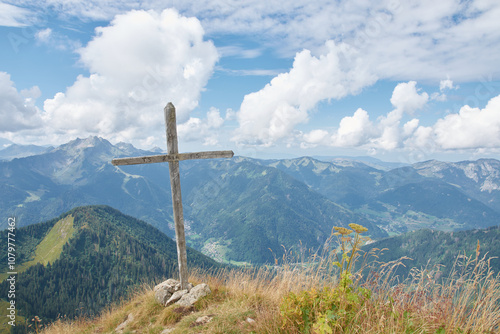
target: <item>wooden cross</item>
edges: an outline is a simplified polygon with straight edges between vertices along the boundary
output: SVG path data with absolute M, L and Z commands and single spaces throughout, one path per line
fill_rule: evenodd
M 183 160 L 217 158 L 233 158 L 234 151 L 213 151 L 190 153 L 178 153 L 178 146 L 175 109 L 172 103 L 168 103 L 164 109 L 164 113 L 166 125 L 167 145 L 168 154 L 164 155 L 159 155 L 139 157 L 113 159 L 112 164 L 116 166 L 121 165 L 129 165 L 168 162 L 169 166 L 171 189 L 172 193 L 173 211 L 175 226 L 179 272 L 181 289 L 186 289 L 188 283 L 187 260 L 182 201 L 181 192 L 179 170 L 179 161 Z

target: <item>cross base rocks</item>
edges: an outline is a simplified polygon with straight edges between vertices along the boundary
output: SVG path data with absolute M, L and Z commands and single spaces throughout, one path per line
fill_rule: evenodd
M 168 306 L 175 303 L 177 305 L 187 307 L 191 306 L 201 298 L 211 293 L 211 291 L 208 285 L 204 283 L 194 286 L 190 282 L 188 285 L 188 289 L 181 290 L 181 285 L 179 281 L 172 279 L 168 279 L 154 287 L 155 299 L 158 303 L 164 306 Z

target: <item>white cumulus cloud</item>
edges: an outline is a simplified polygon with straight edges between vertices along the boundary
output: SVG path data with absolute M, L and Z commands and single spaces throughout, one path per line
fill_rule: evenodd
M 453 89 L 457 89 L 458 87 L 459 86 L 455 86 L 452 80 L 448 78 L 449 79 L 441 80 L 440 83 L 439 88 L 441 92 L 445 91 L 446 90 Z
M 416 81 L 411 81 L 407 83 L 401 83 L 396 86 L 393 92 L 392 96 L 390 100 L 393 105 L 397 110 L 411 114 L 415 111 L 424 107 L 427 102 L 428 102 L 429 98 L 428 94 L 425 92 L 419 93 L 416 87 Z
M 201 119 L 196 117 L 191 117 L 184 123 L 178 125 L 178 134 L 185 142 L 203 140 L 203 145 L 216 145 L 218 142 L 218 133 L 216 130 L 220 128 L 224 123 L 224 119 L 222 118 L 218 109 L 212 107 L 208 112 L 205 119 Z
M 43 44 L 47 45 L 52 48 L 60 50 L 69 50 L 73 51 L 81 47 L 81 43 L 79 41 L 70 39 L 66 36 L 54 31 L 50 28 L 45 28 L 35 32 L 34 37 L 38 44 Z
M 350 1 L 306 0 L 283 1 L 279 0 L 235 0 L 213 1 L 185 0 L 168 3 L 185 15 L 198 17 L 209 34 L 216 36 L 227 34 L 236 34 L 256 41 L 260 44 L 288 57 L 305 48 L 319 53 L 326 40 L 342 41 L 356 49 L 371 66 L 373 73 L 379 77 L 397 80 L 416 80 L 429 79 L 438 80 L 449 74 L 459 81 L 473 80 L 496 71 L 500 52 L 500 30 L 498 24 L 500 13 L 500 2 L 493 0 L 472 0 L 468 1 L 446 0 L 439 1 L 429 0 L 411 1 L 389 0 L 372 1 L 354 0 Z M 76 17 L 85 20 L 110 20 L 116 15 L 135 9 L 155 10 L 162 11 L 166 6 L 164 0 L 137 1 L 133 0 L 89 0 L 84 2 L 72 0 L 50 0 L 50 7 L 46 1 L 32 0 L 16 0 L 24 7 L 34 8 L 33 12 L 45 13 L 48 6 L 55 16 L 66 19 Z M 5 13 L 4 21 L 19 24 L 26 15 L 19 7 L 3 4 L 7 11 L 0 7 L 0 13 Z M 253 57 L 255 53 L 251 52 L 246 56 Z
M 476 108 L 472 108 L 466 105 L 461 108 L 458 114 L 450 114 L 443 118 L 438 120 L 433 127 L 433 134 L 437 145 L 443 149 L 463 149 L 500 147 L 500 95 L 491 99 L 483 109 Z
M 399 147 L 403 136 L 405 132 L 409 132 L 414 124 L 411 123 L 406 126 L 406 129 L 401 130 L 400 123 L 405 113 L 411 115 L 416 111 L 423 108 L 429 100 L 429 95 L 425 92 L 419 93 L 414 80 L 407 83 L 399 83 L 394 90 L 390 100 L 395 109 L 387 114 L 386 116 L 380 117 L 377 127 L 380 133 L 377 137 L 372 139 L 375 148 L 381 148 L 385 150 L 392 150 Z
M 380 117 L 375 121 L 370 120 L 368 112 L 360 108 L 356 110 L 353 115 L 342 118 L 337 129 L 330 134 L 328 140 L 323 140 L 326 136 L 324 130 L 318 129 L 304 135 L 300 139 L 306 144 L 314 144 L 318 142 L 322 144 L 337 147 L 373 149 L 380 149 L 388 151 L 403 147 L 403 142 L 413 135 L 418 130 L 419 120 L 415 118 L 408 121 L 401 126 L 401 123 L 405 115 L 410 115 L 420 109 L 424 108 L 429 99 L 428 94 L 418 89 L 414 80 L 406 83 L 400 83 L 394 88 L 391 101 L 395 109 Z M 318 132 L 322 134 L 321 141 L 312 141 L 317 137 Z
M 318 145 L 327 143 L 329 134 L 328 131 L 321 129 L 316 129 L 309 132 L 310 133 L 303 134 L 303 138 L 304 142 L 301 143 L 301 147 L 304 148 L 313 147 Z
M 356 94 L 364 87 L 375 82 L 376 78 L 370 74 L 355 52 L 345 45 L 337 45 L 332 41 L 328 41 L 325 46 L 326 52 L 318 56 L 313 56 L 308 49 L 296 54 L 292 69 L 288 72 L 280 74 L 274 78 L 261 90 L 245 96 L 237 115 L 239 127 L 235 132 L 233 140 L 239 144 L 247 144 L 269 146 L 290 135 L 298 124 L 307 122 L 310 113 L 318 102 L 328 99 L 339 99 L 349 94 Z
M 213 71 L 218 55 L 215 47 L 212 42 L 204 40 L 204 31 L 198 19 L 183 17 L 174 10 L 168 9 L 160 13 L 152 11 L 132 11 L 125 14 L 116 16 L 109 26 L 97 28 L 95 37 L 84 47 L 78 50 L 82 64 L 91 72 L 89 76 L 79 75 L 73 85 L 44 102 L 44 119 L 55 131 L 73 135 L 97 134 L 118 141 L 147 140 L 153 130 L 163 127 L 163 108 L 169 100 L 176 106 L 179 123 L 189 119 L 189 112 L 197 106 L 200 95 Z
M 0 72 L 0 131 L 5 132 L 16 132 L 22 130 L 38 127 L 41 121 L 40 112 L 35 105 L 35 101 L 40 95 L 39 87 L 35 86 L 28 90 L 18 91 L 11 80 L 9 74 L 4 72 Z
M 339 147 L 357 147 L 366 144 L 376 132 L 376 130 L 372 122 L 370 121 L 368 113 L 360 107 L 352 116 L 348 116 L 343 118 L 340 123 L 337 132 L 332 137 L 332 145 Z
M 396 149 L 429 153 L 434 152 L 453 150 L 473 150 L 500 149 L 500 95 L 490 99 L 485 108 L 473 108 L 467 105 L 463 106 L 458 113 L 451 113 L 437 120 L 434 124 L 427 126 L 420 125 L 420 119 L 413 118 L 403 123 L 404 117 L 410 115 L 415 111 L 424 107 L 429 99 L 428 94 L 416 88 L 416 82 L 399 83 L 395 88 L 391 100 L 395 108 L 384 116 L 379 117 L 376 121 L 372 122 L 367 111 L 359 109 L 351 116 L 346 116 L 341 120 L 337 129 L 330 133 L 322 129 L 316 129 L 299 137 L 301 147 L 305 148 L 318 145 L 352 148 L 361 148 L 367 150 L 376 150 L 391 151 Z M 445 89 L 455 87 L 451 85 Z
M 53 34 L 53 32 L 51 28 L 47 28 L 40 30 L 35 33 L 35 38 L 40 41 L 43 42 L 47 42 Z
M 447 100 L 447 96 L 445 92 L 452 89 L 458 89 L 459 87 L 460 86 L 454 84 L 454 83 L 451 79 L 447 78 L 448 79 L 442 80 L 440 81 L 439 88 L 440 92 L 436 92 L 431 95 L 431 99 L 433 100 L 440 101 L 442 102 Z

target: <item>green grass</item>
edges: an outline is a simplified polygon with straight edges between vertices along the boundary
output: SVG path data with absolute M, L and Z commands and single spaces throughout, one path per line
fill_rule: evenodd
M 442 278 L 438 269 L 412 269 L 410 277 L 401 282 L 392 274 L 402 259 L 382 264 L 370 260 L 378 257 L 376 248 L 368 253 L 361 252 L 358 247 L 363 240 L 360 234 L 365 232 L 360 225 L 349 224 L 356 233 L 353 238 L 350 229 L 336 228 L 337 233 L 330 238 L 338 237 L 342 247 L 308 259 L 299 266 L 292 257 L 278 266 L 223 269 L 216 274 L 193 270 L 188 281 L 196 284 L 204 282 L 209 285 L 212 293 L 198 301 L 193 307 L 185 308 L 174 305 L 165 308 L 155 303 L 153 287 L 145 287 L 129 300 L 111 307 L 95 319 L 60 320 L 45 328 L 43 334 L 82 333 L 115 333 L 115 328 L 129 318 L 124 333 L 144 333 L 159 334 L 166 328 L 174 329 L 172 334 L 183 333 L 306 333 L 383 333 L 433 334 L 444 333 L 500 333 L 500 276 L 491 270 L 489 258 L 480 257 L 481 248 L 477 246 L 476 253 L 468 257 L 464 255 L 458 257 L 449 276 Z M 206 316 L 211 320 L 200 323 L 196 319 Z M 360 269 L 355 269 L 354 264 L 358 259 L 362 264 Z
M 441 283 L 432 272 L 416 272 L 414 278 L 398 285 L 389 285 L 385 276 L 363 283 L 347 280 L 330 277 L 326 280 L 316 273 L 313 266 L 303 269 L 282 266 L 277 272 L 265 267 L 242 270 L 224 270 L 214 276 L 198 271 L 193 271 L 189 280 L 194 283 L 207 282 L 213 293 L 201 299 L 191 308 L 183 308 L 173 305 L 166 308 L 155 303 L 152 287 L 145 287 L 137 292 L 131 299 L 110 308 L 94 319 L 59 320 L 45 329 L 42 334 L 91 333 L 117 333 L 113 330 L 133 313 L 133 319 L 123 333 L 144 333 L 159 334 L 166 328 L 176 329 L 171 334 L 184 333 L 333 333 L 406 333 L 410 334 L 465 333 L 500 333 L 500 278 L 489 271 L 485 260 L 476 261 L 475 256 L 465 260 L 466 269 L 457 268 L 456 275 Z M 195 320 L 206 315 L 212 320 L 199 325 Z
M 40 242 L 35 251 L 35 258 L 32 260 L 22 264 L 26 269 L 38 263 L 45 265 L 52 263 L 59 258 L 63 247 L 71 237 L 75 230 L 73 224 L 75 218 L 69 214 L 67 217 L 57 222 L 44 239 Z
M 75 231 L 73 224 L 74 222 L 74 216 L 68 215 L 67 217 L 57 222 L 52 228 L 47 235 L 37 246 L 35 250 L 35 255 L 33 259 L 29 261 L 20 264 L 16 264 L 15 270 L 18 274 L 39 263 L 46 266 L 49 262 L 52 263 L 58 259 L 62 251 L 63 246 L 67 243 Z M 5 280 L 8 276 L 5 272 L 0 275 L 0 281 Z

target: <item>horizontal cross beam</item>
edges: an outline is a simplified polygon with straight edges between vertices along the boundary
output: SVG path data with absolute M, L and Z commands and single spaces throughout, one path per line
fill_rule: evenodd
M 233 151 L 209 151 L 205 152 L 185 153 L 157 155 L 139 157 L 123 158 L 118 158 L 111 161 L 113 165 L 117 166 L 124 165 L 131 165 L 152 163 L 169 162 L 186 160 L 199 159 L 226 158 L 231 158 L 235 155 Z

